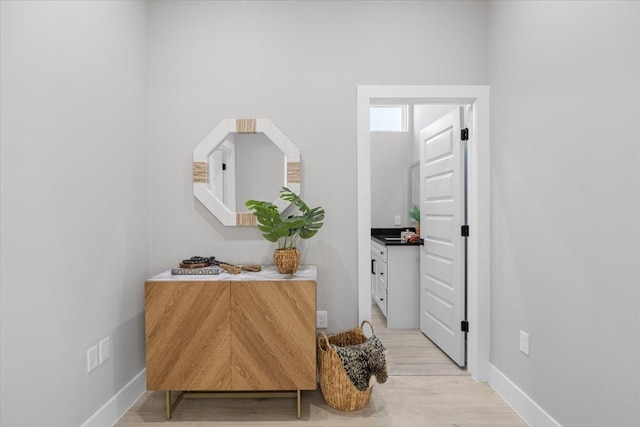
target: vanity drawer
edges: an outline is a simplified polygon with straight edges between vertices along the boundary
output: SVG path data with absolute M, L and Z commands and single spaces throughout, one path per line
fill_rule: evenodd
M 387 247 L 376 242 L 372 240 L 371 245 L 371 250 L 373 254 L 374 254 L 384 262 L 387 262 Z
M 388 288 L 388 282 L 387 278 L 388 264 L 386 263 L 381 263 L 378 267 L 378 273 L 377 282 L 379 285 L 380 289 L 384 289 L 386 291 Z
M 388 315 L 387 310 L 387 292 L 385 289 L 381 289 L 383 290 L 378 289 L 375 300 L 378 306 L 382 312 L 385 317 Z

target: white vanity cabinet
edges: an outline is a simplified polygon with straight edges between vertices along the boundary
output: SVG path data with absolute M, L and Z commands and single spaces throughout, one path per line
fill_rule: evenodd
M 384 315 L 387 316 L 387 286 L 386 282 L 387 274 L 387 253 L 386 246 L 379 244 L 372 239 L 371 248 L 371 291 L 372 297 Z
M 372 239 L 371 246 L 371 291 L 373 299 L 387 319 L 387 328 L 419 328 L 419 303 L 420 299 L 419 286 L 419 262 L 420 246 L 403 244 L 389 245 L 380 244 L 376 239 Z

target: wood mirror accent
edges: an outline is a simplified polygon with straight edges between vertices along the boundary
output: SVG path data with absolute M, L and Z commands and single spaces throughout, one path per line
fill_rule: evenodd
M 234 148 L 224 148 L 233 145 L 234 137 L 241 134 L 262 134 L 270 141 L 283 153 L 282 174 L 282 185 L 272 189 L 275 195 L 273 203 L 282 211 L 288 207 L 290 203 L 279 198 L 279 191 L 281 186 L 286 186 L 293 192 L 299 195 L 301 186 L 300 151 L 269 119 L 224 119 L 214 129 L 193 151 L 193 194 L 224 226 L 257 226 L 256 217 L 250 212 L 238 211 L 231 209 L 224 199 L 228 192 L 233 205 L 244 207 L 245 200 L 235 200 L 235 178 L 227 180 L 231 184 L 220 184 L 215 178 L 216 170 L 226 170 L 226 163 L 222 169 L 213 167 L 216 161 L 214 154 L 218 148 L 232 152 Z M 227 173 L 237 173 L 233 170 Z M 222 185 L 228 186 L 221 189 Z

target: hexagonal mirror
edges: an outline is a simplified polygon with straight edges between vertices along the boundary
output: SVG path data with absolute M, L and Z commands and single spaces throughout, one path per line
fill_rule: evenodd
M 284 185 L 299 195 L 301 183 L 300 153 L 297 147 L 268 119 L 224 119 L 193 151 L 193 194 L 224 226 L 256 226 L 256 218 L 251 212 L 245 211 L 244 203 L 249 199 L 262 200 L 272 200 L 282 212 L 290 203 L 279 198 L 279 191 Z

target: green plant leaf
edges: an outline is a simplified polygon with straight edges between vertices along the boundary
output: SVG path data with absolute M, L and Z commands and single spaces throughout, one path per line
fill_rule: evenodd
M 309 212 L 309 207 L 302 200 L 298 195 L 294 193 L 287 187 L 283 187 L 280 192 L 280 198 L 284 200 L 292 203 L 303 213 Z
M 421 217 L 420 209 L 417 205 L 413 204 L 409 210 L 408 215 L 409 213 L 409 217 L 415 222 L 420 224 L 420 215 Z
M 273 242 L 277 242 L 282 237 L 287 235 L 283 234 L 279 227 L 283 221 L 277 208 L 273 203 L 253 200 L 248 200 L 245 205 L 256 217 L 258 228 L 262 233 L 266 240 Z
M 280 198 L 291 203 L 299 209 L 301 215 L 292 215 L 287 218 L 283 219 L 276 205 L 270 202 L 253 200 L 249 200 L 244 204 L 256 217 L 259 229 L 267 240 L 273 242 L 278 242 L 280 248 L 294 247 L 298 237 L 303 239 L 307 239 L 314 236 L 322 226 L 324 221 L 325 213 L 324 209 L 320 207 L 310 209 L 306 203 L 296 194 L 292 192 L 289 188 L 283 187 L 280 192 Z
M 323 221 L 325 216 L 325 212 L 323 208 L 317 207 L 318 208 L 310 209 L 304 216 L 305 220 L 305 224 L 300 231 L 300 237 L 303 239 L 307 239 L 313 237 L 323 225 Z

